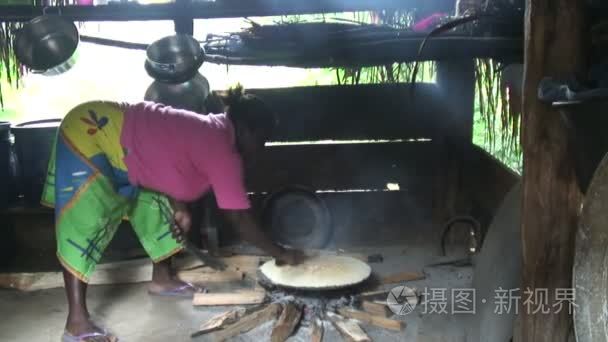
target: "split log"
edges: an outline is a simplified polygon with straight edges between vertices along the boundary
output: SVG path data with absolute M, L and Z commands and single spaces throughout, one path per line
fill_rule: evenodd
M 266 294 L 264 291 L 255 290 L 251 291 L 245 291 L 225 293 L 195 293 L 193 300 L 193 306 L 212 306 L 235 305 L 241 305 L 260 304 L 264 302 L 266 298 Z
M 318 317 L 314 317 L 312 324 L 311 338 L 311 342 L 322 342 L 324 332 L 324 328 L 323 321 Z
M 350 342 L 371 342 L 372 340 L 354 320 L 344 318 L 343 316 L 330 312 L 326 312 L 327 316 L 335 327 L 340 333 L 344 339 Z
M 585 74 L 586 54 L 588 47 L 585 24 L 586 9 L 584 0 L 526 0 L 525 37 L 525 61 L 522 128 L 524 167 L 523 173 L 522 234 L 523 265 L 522 274 L 522 294 L 527 289 L 537 295 L 536 290 L 548 291 L 548 298 L 538 299 L 532 298 L 533 306 L 523 306 L 525 294 L 520 303 L 522 341 L 547 342 L 567 342 L 572 319 L 567 310 L 555 311 L 559 299 L 556 295 L 557 289 L 572 288 L 572 272 L 576 229 L 582 198 L 576 178 L 574 157 L 575 145 L 568 137 L 568 129 L 558 112 L 549 105 L 539 101 L 537 94 L 538 84 L 543 77 L 563 78 Z M 542 313 L 547 307 L 551 313 Z
M 391 315 L 390 311 L 386 304 L 386 302 L 384 303 L 379 303 L 367 300 L 363 300 L 365 301 L 362 301 L 361 306 L 363 310 L 364 311 L 373 315 L 387 318 Z
M 281 304 L 273 303 L 261 309 L 253 312 L 242 317 L 236 322 L 227 326 L 220 330 L 206 335 L 210 337 L 209 341 L 223 341 L 251 330 L 260 325 L 272 320 L 276 319 L 281 309 Z
M 348 318 L 355 319 L 363 323 L 373 325 L 385 329 L 396 331 L 402 331 L 406 322 L 404 322 L 387 318 L 386 317 L 376 316 L 366 312 L 351 309 L 347 308 L 338 308 L 338 313 L 343 316 Z
M 282 342 L 286 340 L 293 333 L 301 318 L 302 314 L 302 308 L 294 303 L 288 303 L 284 305 L 278 320 L 275 325 L 271 334 L 271 342 Z
M 381 283 L 384 284 L 392 284 L 410 281 L 420 280 L 425 279 L 425 275 L 421 273 L 409 272 L 402 272 L 400 273 L 392 274 L 381 278 Z
M 246 313 L 246 308 L 237 308 L 225 312 L 218 315 L 214 316 L 200 326 L 199 330 L 191 335 L 192 338 L 221 329 L 227 325 L 235 323 L 239 319 Z

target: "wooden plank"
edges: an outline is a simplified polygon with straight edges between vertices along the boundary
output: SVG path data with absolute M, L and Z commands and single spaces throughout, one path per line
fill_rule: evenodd
M 90 6 L 82 6 L 70 5 L 45 9 L 41 6 L 4 6 L 0 17 L 1 21 L 28 21 L 43 14 L 58 14 L 74 21 L 123 21 L 146 20 L 172 20 L 176 18 L 187 17 L 204 19 L 217 18 L 236 18 L 262 16 L 274 16 L 300 14 L 329 13 L 406 8 L 415 7 L 428 13 L 432 11 L 449 11 L 453 6 L 453 2 L 446 0 L 436 0 L 420 3 L 414 0 L 379 0 L 371 2 L 366 0 L 314 1 L 293 1 L 255 0 L 236 5 L 232 1 L 218 2 L 193 2 L 186 4 L 148 4 L 126 3 Z
M 211 306 L 234 305 L 241 305 L 260 304 L 264 302 L 266 298 L 266 294 L 265 291 L 255 290 L 248 290 L 250 291 L 245 291 L 222 293 L 195 293 L 193 300 L 193 306 Z
M 265 307 L 244 316 L 234 323 L 225 327 L 225 328 L 207 335 L 209 337 L 209 341 L 223 341 L 243 333 L 247 332 L 264 323 L 276 319 L 281 309 L 281 304 L 273 303 Z
M 422 186 L 421 183 L 430 185 L 432 181 L 431 173 L 435 147 L 431 142 L 397 142 L 393 143 L 364 143 L 291 146 L 287 145 L 267 147 L 263 157 L 249 175 L 247 181 L 249 192 L 265 192 L 277 189 L 289 184 L 299 184 L 317 190 L 387 189 L 387 183 L 397 183 L 403 191 Z
M 371 342 L 371 339 L 355 321 L 351 319 L 347 319 L 340 315 L 330 312 L 326 313 L 332 323 L 346 341 L 353 342 Z
M 271 335 L 271 342 L 282 342 L 286 340 L 293 333 L 301 318 L 302 314 L 302 308 L 294 303 L 288 303 L 283 306 L 282 311 L 278 319 L 273 328 Z
M 381 317 L 385 317 L 388 318 L 391 314 L 391 313 L 385 302 L 383 303 L 377 303 L 372 301 L 366 300 L 361 301 L 361 306 L 362 310 L 370 314 Z
M 264 100 L 278 116 L 279 124 L 273 137 L 273 141 L 305 141 L 328 140 L 431 138 L 441 134 L 441 120 L 443 112 L 439 109 L 437 98 L 439 94 L 434 84 L 424 83 L 416 85 L 416 97 L 405 96 L 410 92 L 410 84 L 392 84 L 300 87 L 271 89 L 253 89 L 247 90 Z
M 348 318 L 355 319 L 363 323 L 373 325 L 384 329 L 396 331 L 402 331 L 406 323 L 401 321 L 395 320 L 380 316 L 376 316 L 369 313 L 352 309 L 346 308 L 338 308 L 338 313 L 343 316 Z
M 324 333 L 324 328 L 323 321 L 317 316 L 313 318 L 312 323 L 310 341 L 313 342 L 322 342 Z
M 244 273 L 239 271 L 226 270 L 219 272 L 203 272 L 196 270 L 191 270 L 189 271 L 181 271 L 177 273 L 177 277 L 183 281 L 190 283 L 196 284 L 219 283 L 223 283 L 238 282 L 244 280 Z
M 219 314 L 214 316 L 202 324 L 196 332 L 191 335 L 192 338 L 218 330 L 219 330 L 228 325 L 234 323 L 243 316 L 247 313 L 245 308 L 236 308 Z
M 523 158 L 522 248 L 523 252 L 522 288 L 534 291 L 541 289 L 549 294 L 543 301 L 542 307 L 549 308 L 549 315 L 538 309 L 524 309 L 520 311 L 523 341 L 546 342 L 567 342 L 573 319 L 567 310 L 553 310 L 559 303 L 559 296 L 554 295 L 558 289 L 572 288 L 572 269 L 577 222 L 582 200 L 575 173 L 572 141 L 567 138 L 567 129 L 556 110 L 539 101 L 537 94 L 538 86 L 541 79 L 548 76 L 560 79 L 586 75 L 586 68 L 588 44 L 585 0 L 532 0 L 526 2 L 524 90 L 522 123 L 523 131 Z
M 413 272 L 401 272 L 381 277 L 380 282 L 383 284 L 392 284 L 405 282 L 425 279 L 425 275 L 421 273 Z

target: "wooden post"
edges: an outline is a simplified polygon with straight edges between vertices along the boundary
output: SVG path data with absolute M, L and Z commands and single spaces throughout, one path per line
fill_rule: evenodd
M 571 288 L 572 270 L 576 225 L 581 203 L 581 197 L 575 176 L 572 151 L 572 142 L 567 139 L 566 129 L 557 112 L 548 105 L 540 102 L 537 97 L 537 88 L 540 80 L 545 76 L 562 77 L 583 71 L 585 63 L 584 18 L 584 0 L 527 0 L 525 27 L 525 61 L 523 107 L 523 149 L 524 155 L 522 225 L 523 263 L 523 291 L 527 288 L 538 293 L 548 289 L 547 306 L 551 313 L 534 312 L 540 305 L 538 298 L 530 308 L 523 304 L 528 296 L 523 293 L 520 303 L 521 325 L 521 336 L 523 341 L 546 342 L 566 342 L 572 323 L 568 310 L 557 311 L 552 305 L 556 303 L 556 288 Z
M 437 62 L 437 84 L 439 88 L 445 116 L 443 124 L 445 135 L 438 143 L 440 151 L 437 172 L 437 177 L 433 206 L 435 219 L 441 222 L 458 213 L 462 208 L 458 207 L 462 181 L 463 164 L 466 160 L 466 153 L 472 141 L 475 88 L 475 77 L 474 60 L 468 59 L 464 60 L 454 60 Z

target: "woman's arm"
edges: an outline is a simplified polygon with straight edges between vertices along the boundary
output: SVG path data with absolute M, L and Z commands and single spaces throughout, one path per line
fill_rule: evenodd
M 277 245 L 262 231 L 251 213 L 249 209 L 243 210 L 231 210 L 221 209 L 223 213 L 231 225 L 236 228 L 241 238 L 251 243 L 257 247 L 265 251 L 280 262 L 290 264 L 297 264 L 303 261 L 304 255 L 301 251 L 293 249 L 287 249 Z

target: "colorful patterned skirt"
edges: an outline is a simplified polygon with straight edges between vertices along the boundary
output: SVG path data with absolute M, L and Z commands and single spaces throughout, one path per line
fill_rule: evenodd
M 128 181 L 127 174 L 128 170 L 123 160 L 125 151 L 119 142 L 125 113 L 117 103 L 107 102 L 90 102 L 78 106 L 69 112 L 62 122 L 51 154 L 46 182 L 40 203 L 55 208 L 57 255 L 63 266 L 82 281 L 87 282 L 123 218 L 129 220 L 146 252 L 156 262 L 166 259 L 181 250 L 181 246 L 170 235 L 170 225 L 159 206 L 168 205 L 168 199 L 162 194 L 133 187 Z

